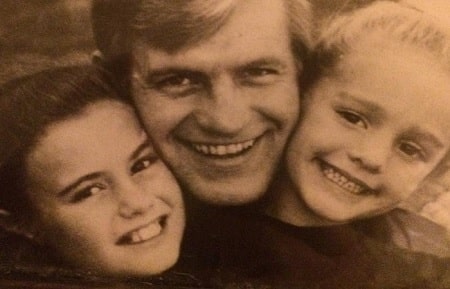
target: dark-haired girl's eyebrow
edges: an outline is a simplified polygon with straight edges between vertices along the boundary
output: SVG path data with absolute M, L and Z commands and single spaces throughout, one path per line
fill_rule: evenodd
M 63 197 L 70 193 L 70 192 L 76 188 L 81 184 L 84 182 L 93 180 L 98 178 L 101 177 L 102 173 L 100 172 L 95 172 L 83 176 L 77 179 L 69 185 L 67 186 L 62 190 L 57 193 L 58 198 L 59 197 Z
M 143 151 L 152 147 L 150 141 L 147 139 L 145 139 L 131 154 L 129 159 L 130 161 L 136 159 Z
M 352 102 L 356 104 L 361 105 L 368 111 L 380 117 L 384 116 L 385 114 L 385 110 L 375 103 L 369 100 L 366 100 L 362 98 L 352 94 L 345 91 L 341 91 L 338 95 L 341 99 L 347 101 Z

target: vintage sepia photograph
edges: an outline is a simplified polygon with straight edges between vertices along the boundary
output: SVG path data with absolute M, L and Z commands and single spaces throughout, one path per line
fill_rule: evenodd
M 450 289 L 450 0 L 2 0 L 0 7 L 0 288 L 90 289 Z

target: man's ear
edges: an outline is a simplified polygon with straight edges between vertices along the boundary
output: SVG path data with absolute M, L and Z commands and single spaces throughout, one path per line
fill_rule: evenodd
M 13 216 L 13 214 L 6 210 L 2 209 L 0 209 L 0 229 L 1 229 L 9 233 L 11 233 L 22 236 L 28 239 L 35 239 L 35 235 L 32 230 L 30 225 L 26 225 L 26 224 L 22 219 L 15 216 Z
M 98 65 L 99 66 L 104 67 L 106 61 L 105 60 L 104 56 L 99 50 L 95 50 L 91 55 L 91 60 L 94 65 Z

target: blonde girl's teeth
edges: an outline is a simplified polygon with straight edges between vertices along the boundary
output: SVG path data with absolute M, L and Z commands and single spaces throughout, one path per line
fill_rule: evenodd
M 353 193 L 358 194 L 362 192 L 363 188 L 359 185 L 350 181 L 344 176 L 340 174 L 331 168 L 325 168 L 323 171 L 324 175 L 329 179 L 343 188 Z

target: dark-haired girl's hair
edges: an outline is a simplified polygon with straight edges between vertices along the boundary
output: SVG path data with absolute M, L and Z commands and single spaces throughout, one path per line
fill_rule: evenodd
M 105 100 L 114 100 L 128 103 L 128 98 L 120 93 L 120 89 L 115 84 L 113 79 L 109 73 L 99 67 L 92 65 L 83 65 L 58 68 L 47 70 L 13 80 L 3 85 L 0 89 L 0 209 L 10 212 L 12 216 L 21 218 L 29 216 L 31 208 L 24 192 L 26 184 L 24 161 L 26 157 L 33 148 L 50 125 L 78 115 L 88 106 L 98 101 Z

